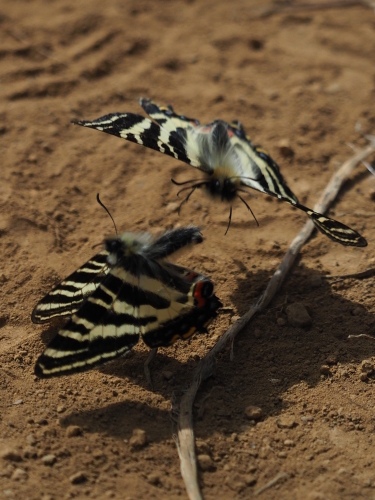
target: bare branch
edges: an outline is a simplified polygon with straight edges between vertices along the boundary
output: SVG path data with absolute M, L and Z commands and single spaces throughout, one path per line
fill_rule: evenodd
M 310 219 L 292 242 L 279 267 L 272 277 L 265 291 L 260 297 L 256 304 L 251 306 L 249 310 L 225 332 L 208 354 L 202 358 L 195 371 L 192 384 L 181 399 L 178 426 L 177 446 L 180 459 L 181 473 L 184 481 L 188 496 L 190 500 L 201 500 L 202 496 L 199 488 L 193 424 L 193 403 L 201 383 L 212 374 L 218 354 L 228 342 L 233 342 L 236 336 L 254 316 L 264 310 L 269 304 L 279 289 L 293 265 L 300 250 L 313 233 L 315 226 Z M 335 199 L 344 183 L 358 164 L 375 152 L 375 145 L 371 144 L 360 151 L 344 163 L 331 179 L 315 207 L 314 211 L 324 213 Z

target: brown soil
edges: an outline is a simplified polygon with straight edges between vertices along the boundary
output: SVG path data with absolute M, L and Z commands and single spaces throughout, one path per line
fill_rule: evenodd
M 68 0 L 61 2 L 3 0 L 0 10 L 1 116 L 0 252 L 2 256 L 0 322 L 1 395 L 0 458 L 0 499 L 54 500 L 71 498 L 124 499 L 186 497 L 170 420 L 171 401 L 187 387 L 197 363 L 229 325 L 233 316 L 241 315 L 262 292 L 291 241 L 306 220 L 305 214 L 260 195 L 250 200 L 260 225 L 258 229 L 242 203 L 235 206 L 232 227 L 224 238 L 229 208 L 196 192 L 179 217 L 173 209 L 177 190 L 169 178 L 188 179 L 197 174 L 191 167 L 119 139 L 69 124 L 73 118 L 91 119 L 113 111 L 142 112 L 136 101 L 141 95 L 162 103 L 172 103 L 177 111 L 204 121 L 241 119 L 254 141 L 268 148 L 301 201 L 312 207 L 334 170 L 352 154 L 347 142 L 366 143 L 354 128 L 357 123 L 365 133 L 374 132 L 375 65 L 375 14 L 365 7 L 283 13 L 259 19 L 257 2 L 230 1 Z M 248 498 L 282 471 L 283 479 L 258 496 L 265 499 L 334 499 L 375 498 L 374 443 L 374 382 L 373 376 L 361 381 L 362 360 L 374 361 L 375 343 L 365 340 L 347 341 L 349 333 L 375 333 L 374 280 L 347 280 L 331 285 L 317 275 L 355 272 L 374 265 L 373 246 L 375 241 L 374 204 L 375 179 L 361 166 L 330 213 L 368 238 L 368 248 L 344 248 L 318 233 L 304 249 L 300 261 L 269 309 L 239 335 L 231 362 L 228 349 L 218 358 L 216 374 L 202 386 L 194 409 L 199 453 L 211 456 L 213 467 L 199 475 L 205 499 Z M 142 372 L 147 349 L 140 345 L 129 359 L 119 359 L 98 370 L 60 379 L 37 380 L 32 371 L 36 359 L 61 323 L 44 327 L 31 324 L 31 309 L 50 288 L 95 253 L 92 247 L 113 231 L 112 223 L 94 199 L 98 191 L 122 230 L 157 232 L 181 224 L 198 224 L 206 240 L 178 261 L 212 276 L 225 309 L 205 334 L 161 351 L 152 367 L 154 391 L 147 386 Z M 285 305 L 303 301 L 312 317 L 312 326 L 303 330 L 287 323 Z M 135 429 L 145 430 L 149 444 L 136 450 L 129 442 Z M 265 416 L 256 425 L 244 415 L 249 404 L 261 407 Z M 288 141 L 291 152 L 281 146 Z

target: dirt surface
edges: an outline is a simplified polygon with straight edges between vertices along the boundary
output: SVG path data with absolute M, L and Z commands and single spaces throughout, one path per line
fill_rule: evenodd
M 312 207 L 335 169 L 353 153 L 346 143 L 366 144 L 358 132 L 375 133 L 375 14 L 365 7 L 280 13 L 261 19 L 259 4 L 237 0 L 193 1 L 19 1 L 3 0 L 0 8 L 1 116 L 0 250 L 2 256 L 0 318 L 1 401 L 0 436 L 0 498 L 24 500 L 186 498 L 170 417 L 171 401 L 187 387 L 198 360 L 207 353 L 227 327 L 260 295 L 291 241 L 307 219 L 303 213 L 261 195 L 249 199 L 260 225 L 259 229 L 240 201 L 234 208 L 232 228 L 224 238 L 229 206 L 215 202 L 197 191 L 178 217 L 175 206 L 177 189 L 169 179 L 187 180 L 197 174 L 192 168 L 160 154 L 98 132 L 71 125 L 71 119 L 91 119 L 113 111 L 142 112 L 137 98 L 146 96 L 202 121 L 240 119 L 255 143 L 264 145 L 278 162 L 289 184 L 302 202 Z M 328 283 L 319 276 L 360 271 L 375 265 L 374 178 L 361 166 L 329 214 L 363 233 L 369 243 L 367 248 L 345 248 L 318 234 L 304 247 L 300 261 L 269 309 L 241 333 L 235 342 L 233 362 L 227 348 L 217 360 L 217 373 L 202 386 L 194 410 L 201 466 L 200 481 L 206 499 L 253 498 L 257 490 L 281 473 L 280 480 L 256 498 L 309 500 L 375 498 L 374 441 L 375 424 L 373 363 L 375 359 L 375 343 L 367 340 L 347 341 L 349 333 L 375 333 L 374 278 Z M 112 223 L 95 199 L 97 191 L 122 230 L 159 232 L 177 225 L 199 224 L 206 240 L 178 261 L 211 276 L 225 308 L 206 334 L 161 351 L 152 366 L 153 392 L 142 374 L 147 349 L 139 344 L 132 356 L 80 375 L 40 381 L 33 375 L 34 362 L 62 323 L 34 326 L 29 318 L 34 305 L 58 282 L 95 253 L 92 247 L 114 232 Z M 295 302 L 303 302 L 311 318 L 310 327 L 292 327 L 285 310 Z M 244 412 L 251 404 L 261 408 L 263 416 L 256 422 Z

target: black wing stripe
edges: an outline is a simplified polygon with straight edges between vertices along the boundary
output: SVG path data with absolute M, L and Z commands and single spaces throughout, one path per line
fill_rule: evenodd
M 149 148 L 158 151 L 192 165 L 197 167 L 192 159 L 187 156 L 184 144 L 186 137 L 184 131 L 171 133 L 163 129 L 157 124 L 153 122 L 149 119 L 133 113 L 114 113 L 103 116 L 93 121 L 73 121 L 72 123 L 102 131 L 109 134 L 122 138 Z
M 109 270 L 107 263 L 108 252 L 104 250 L 97 254 L 80 268 L 75 271 L 58 285 L 37 304 L 32 313 L 32 321 L 36 323 L 48 322 L 51 318 L 74 314 L 87 296 L 96 290 L 105 275 Z
M 345 245 L 363 247 L 367 246 L 367 241 L 356 231 L 340 222 L 316 212 L 299 203 L 293 202 L 286 199 L 269 191 L 267 194 L 276 197 L 305 212 L 310 217 L 317 228 L 332 240 Z
M 52 345 L 46 349 L 45 353 L 38 358 L 35 369 L 36 375 L 43 378 L 68 374 L 87 370 L 124 354 L 132 349 L 138 341 L 139 335 L 123 335 L 120 337 L 108 337 L 104 338 L 98 337 L 90 343 L 88 348 L 77 350 L 73 349 L 64 353 L 58 346 L 55 350 Z
M 216 310 L 223 305 L 221 303 L 214 294 L 206 303 L 204 307 L 197 308 L 182 316 L 179 316 L 161 325 L 156 329 L 146 333 L 142 336 L 145 344 L 152 348 L 173 344 L 177 338 L 185 339 L 188 338 L 197 332 L 204 332 L 207 325 L 217 314 Z

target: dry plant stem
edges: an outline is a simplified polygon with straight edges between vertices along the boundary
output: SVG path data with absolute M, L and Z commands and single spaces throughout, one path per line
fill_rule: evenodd
M 359 334 L 357 335 L 350 335 L 349 334 L 348 339 L 353 339 L 366 338 L 374 341 L 375 339 L 375 337 L 373 337 L 367 334 Z
M 282 480 L 286 480 L 290 477 L 287 473 L 283 472 L 279 472 L 276 476 L 262 487 L 255 491 L 254 495 L 258 495 L 270 488 L 281 481 Z
M 224 347 L 228 341 L 233 341 L 236 336 L 253 317 L 265 309 L 271 301 L 281 286 L 288 273 L 292 267 L 299 252 L 302 247 L 310 237 L 314 229 L 314 224 L 309 220 L 291 244 L 279 267 L 272 277 L 265 291 L 254 305 L 235 323 L 226 331 L 212 349 L 200 362 L 195 371 L 192 384 L 181 399 L 178 426 L 177 446 L 180 459 L 181 473 L 184 481 L 188 496 L 190 500 L 201 500 L 202 496 L 198 484 L 197 464 L 195 452 L 195 443 L 193 427 L 193 404 L 198 390 L 202 382 L 212 374 L 217 356 Z M 338 171 L 334 174 L 323 193 L 320 199 L 313 209 L 317 212 L 324 213 L 336 197 L 345 181 L 357 165 L 375 151 L 375 145 L 369 145 L 345 162 Z
M 362 5 L 374 9 L 375 7 L 373 0 L 339 0 L 337 1 L 333 1 L 314 3 L 298 4 L 300 5 L 273 6 L 264 8 L 259 15 L 259 17 L 268 17 L 274 14 L 283 13 L 292 13 L 302 11 L 318 10 L 335 9 L 357 6 Z
M 338 281 L 341 280 L 348 278 L 363 279 L 369 278 L 374 276 L 375 274 L 375 268 L 371 268 L 361 272 L 356 273 L 340 275 L 327 275 L 323 276 L 324 278 L 329 279 L 334 279 Z

